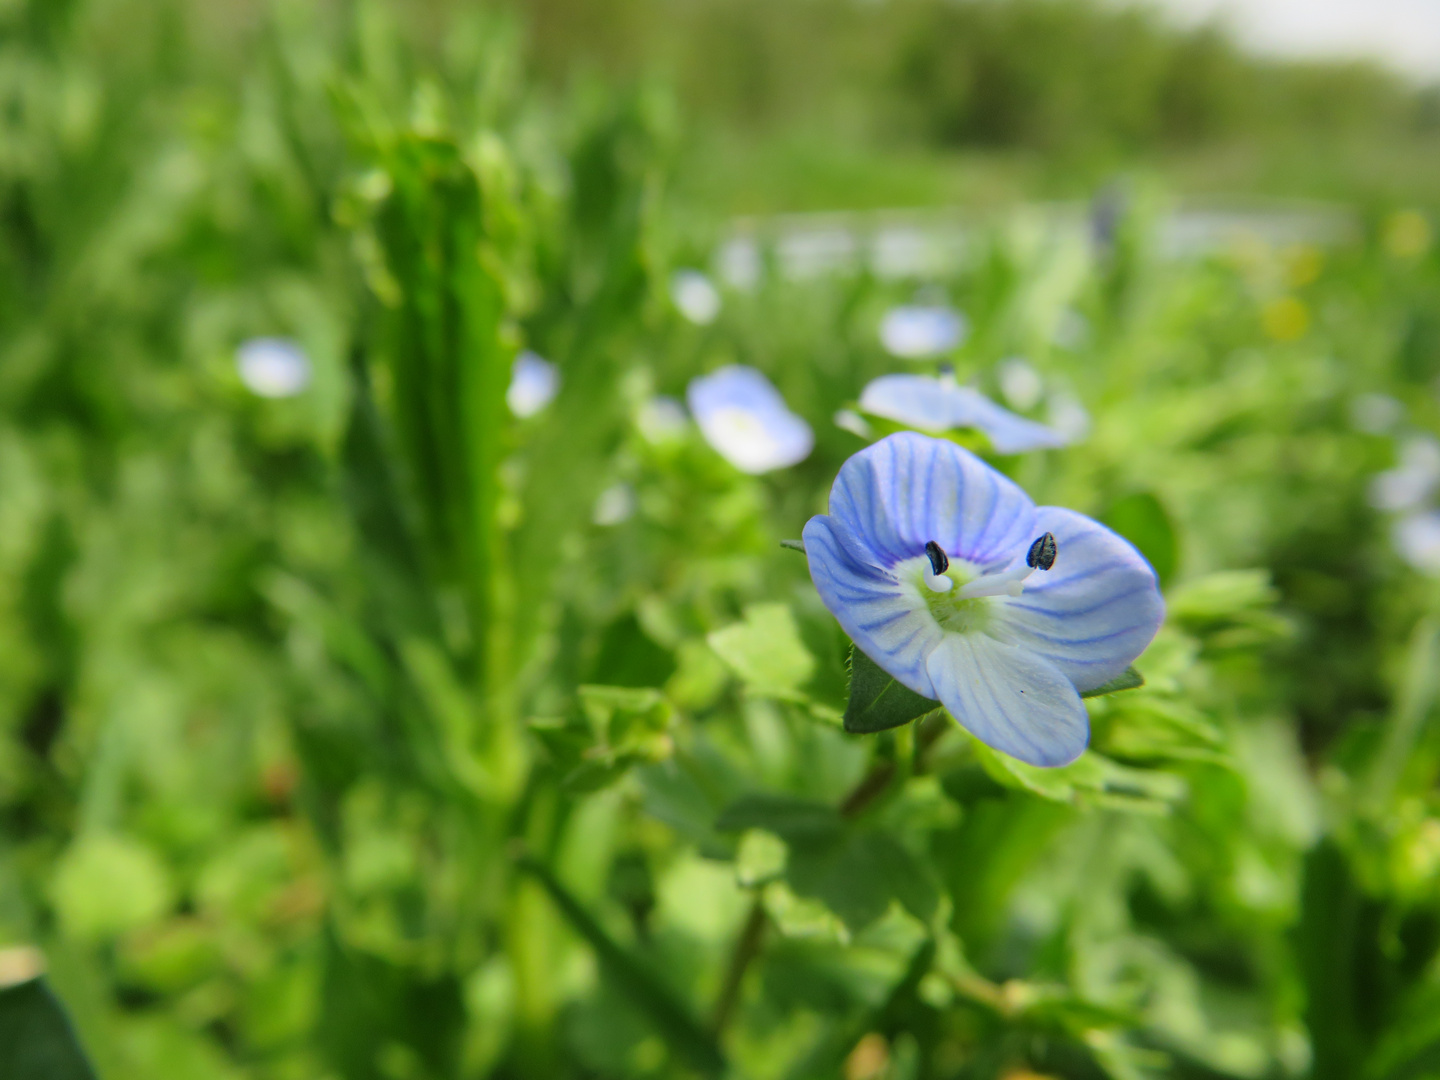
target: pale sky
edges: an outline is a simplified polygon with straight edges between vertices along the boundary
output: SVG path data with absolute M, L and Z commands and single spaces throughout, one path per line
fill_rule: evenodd
M 1257 51 L 1290 56 L 1370 56 L 1427 81 L 1440 80 L 1440 0 L 1147 0 L 1186 22 L 1197 21 L 1219 14 L 1234 30 L 1240 40 Z

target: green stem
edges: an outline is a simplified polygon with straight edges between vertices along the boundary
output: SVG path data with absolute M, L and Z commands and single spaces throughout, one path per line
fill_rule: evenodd
M 738 1001 L 740 989 L 747 969 L 760 950 L 768 920 L 761 891 L 757 891 L 754 896 L 749 913 L 735 945 L 723 984 L 712 1015 L 710 1029 L 718 1037 L 726 1027 Z

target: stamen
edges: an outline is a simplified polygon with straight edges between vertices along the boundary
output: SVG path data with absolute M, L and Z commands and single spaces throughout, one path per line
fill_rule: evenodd
M 934 540 L 926 542 L 925 552 L 930 564 L 930 569 L 923 574 L 925 585 L 933 592 L 949 592 L 954 586 L 954 580 L 944 575 L 949 566 L 948 556 Z
M 1057 555 L 1057 546 L 1053 533 L 1047 532 L 1032 543 L 1026 555 L 1026 562 L 1027 566 L 1047 571 L 1053 566 Z
M 1002 595 L 1017 597 L 1023 593 L 1025 580 L 1036 570 L 1049 570 L 1054 564 L 1057 554 L 1057 545 L 1053 534 L 1047 532 L 1030 545 L 1023 563 L 1018 560 L 1007 569 L 975 579 L 967 584 L 956 594 L 959 600 Z
M 944 573 L 948 569 L 949 563 L 948 557 L 936 542 L 932 540 L 926 543 L 925 552 L 930 561 L 933 573 L 937 576 Z

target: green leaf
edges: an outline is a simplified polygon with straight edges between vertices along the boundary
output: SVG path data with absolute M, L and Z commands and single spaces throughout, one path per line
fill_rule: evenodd
M 780 836 L 788 845 L 785 878 L 797 895 L 820 901 L 855 933 L 883 915 L 893 899 L 923 921 L 932 918 L 939 901 L 939 889 L 932 875 L 887 831 L 848 827 L 839 811 L 822 803 L 780 793 L 754 793 L 733 801 L 717 818 L 716 829 L 728 832 L 762 829 Z
M 755 828 L 767 830 L 790 842 L 819 839 L 834 839 L 842 831 L 844 822 L 839 812 L 831 806 L 796 796 L 774 793 L 755 793 L 738 798 L 724 808 L 716 820 L 716 828 L 723 832 L 740 832 Z
M 974 751 L 987 772 L 1000 784 L 1025 791 L 1048 800 L 1075 805 L 1101 807 L 1164 815 L 1187 794 L 1187 786 L 1181 778 L 1171 773 L 1122 765 L 1093 751 L 1088 751 L 1071 764 L 1056 768 L 1031 766 L 981 744 L 976 740 Z
M 850 665 L 851 675 L 849 697 L 844 715 L 844 730 L 853 734 L 872 734 L 905 725 L 939 708 L 937 701 L 925 698 L 899 683 L 856 646 L 852 645 Z
M 669 733 L 675 710 L 660 691 L 648 688 L 583 685 L 578 690 L 583 715 L 563 718 L 532 718 L 529 729 L 539 738 L 562 775 L 565 788 L 579 792 L 597 790 L 621 778 L 632 765 L 662 761 L 669 757 L 675 748 Z
M 1189 581 L 1173 590 L 1167 597 L 1167 606 L 1170 617 L 1183 622 L 1204 623 L 1232 618 L 1246 611 L 1269 607 L 1279 598 L 1266 569 L 1221 571 Z
M 1125 496 L 1116 501 L 1100 520 L 1133 544 L 1150 564 L 1162 585 L 1171 579 L 1178 563 L 1178 543 L 1175 529 L 1169 515 L 1160 500 L 1151 492 L 1143 491 Z
M 1097 687 L 1080 693 L 1081 698 L 1088 698 L 1111 694 L 1127 690 L 1139 688 L 1145 684 L 1145 679 L 1133 666 L 1129 666 L 1118 676 Z
M 707 640 L 713 650 L 739 675 L 750 691 L 762 695 L 791 699 L 802 698 L 801 688 L 815 674 L 815 659 L 805 646 L 793 614 L 787 605 L 778 602 L 747 606 L 743 621 L 711 633 Z
M 679 995 L 653 972 L 619 945 L 604 928 L 544 864 L 527 855 L 520 855 L 518 865 L 539 883 L 572 927 L 593 949 L 600 964 L 618 989 L 643 1011 L 675 1053 L 704 1075 L 717 1076 L 725 1072 L 725 1060 L 715 1040 L 685 1008 Z
M 94 1080 L 95 1075 L 79 1045 L 78 1040 L 62 1006 L 43 979 L 37 978 L 0 990 L 0 1075 L 9 1080 Z

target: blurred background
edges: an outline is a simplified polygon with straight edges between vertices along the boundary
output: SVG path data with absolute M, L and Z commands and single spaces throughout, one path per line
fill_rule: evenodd
M 1426 1080 L 1440 1069 L 1440 264 L 1434 243 L 1440 159 L 1440 13 L 1420 0 L 1166 0 L 1153 6 L 1082 0 L 0 0 L 0 1076 L 17 1080 L 426 1080 L 577 1077 Z M 876 735 L 844 731 L 850 647 L 789 549 L 846 458 L 889 430 L 932 423 L 878 405 L 865 388 L 887 373 L 963 382 L 1047 433 L 1029 449 L 950 430 L 1036 497 L 1095 516 L 1140 548 L 1166 591 L 1168 622 L 1136 666 L 1144 686 L 1091 699 L 1092 750 L 1063 770 L 1034 770 L 986 749 L 939 713 Z M 727 428 L 712 416 L 695 379 L 738 364 L 762 376 Z

